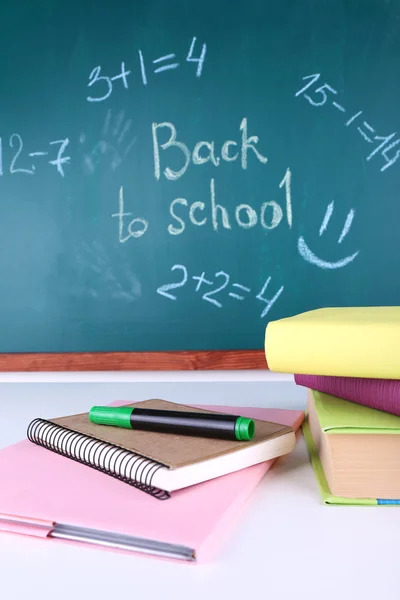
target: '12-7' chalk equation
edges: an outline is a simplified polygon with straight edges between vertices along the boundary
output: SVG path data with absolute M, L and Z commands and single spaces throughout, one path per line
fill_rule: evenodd
M 219 308 L 223 307 L 220 294 L 226 289 L 228 297 L 238 302 L 244 301 L 251 292 L 249 287 L 237 282 L 231 283 L 231 276 L 223 270 L 216 272 L 212 275 L 213 281 L 206 277 L 211 277 L 204 272 L 189 277 L 187 268 L 183 265 L 179 264 L 175 264 L 170 271 L 180 271 L 179 281 L 168 283 L 161 286 L 157 289 L 157 293 L 171 300 L 177 300 L 176 290 L 185 286 L 190 279 L 196 282 L 193 286 L 195 293 L 201 294 L 202 300 L 210 303 Z M 261 318 L 265 317 L 284 290 L 284 286 L 281 286 L 275 294 L 271 296 L 268 289 L 272 277 L 268 277 L 260 290 L 255 297 L 265 305 L 260 316 Z
M 120 82 L 124 89 L 129 89 L 129 81 L 128 77 L 132 75 L 132 70 L 127 69 L 125 62 L 121 61 L 120 72 L 112 76 L 103 74 L 101 64 L 94 67 L 89 76 L 89 83 L 86 85 L 91 88 L 90 93 L 87 97 L 87 102 L 101 102 L 106 100 L 112 94 L 114 82 Z M 137 56 L 137 74 L 144 86 L 148 85 L 150 76 L 157 75 L 179 68 L 180 64 L 175 53 L 169 53 L 149 60 L 143 51 L 139 48 Z M 193 63 L 196 77 L 200 77 L 202 73 L 207 50 L 206 44 L 197 44 L 197 38 L 193 37 L 185 59 L 185 63 Z
M 3 138 L 0 136 L 0 176 L 4 175 L 6 167 L 11 174 L 21 173 L 31 175 L 36 174 L 36 162 L 46 162 L 55 167 L 60 175 L 64 178 L 64 165 L 69 163 L 71 159 L 66 153 L 69 142 L 69 138 L 60 139 L 49 142 L 46 148 L 37 148 L 33 151 L 29 152 L 24 151 L 24 145 L 22 137 L 19 133 L 13 133 L 9 138 L 8 142 L 9 150 L 6 150 L 3 144 Z M 8 163 L 5 168 L 5 158 Z
M 317 88 L 311 91 L 311 87 L 320 79 L 321 73 L 316 73 L 301 78 L 308 83 L 295 93 L 295 97 L 303 96 L 312 106 L 317 107 L 324 106 L 328 100 L 328 94 L 330 95 L 329 100 L 332 106 L 339 112 L 346 116 L 345 127 L 355 127 L 359 133 L 368 144 L 372 144 L 371 151 L 366 157 L 366 161 L 371 161 L 379 152 L 386 162 L 381 166 L 380 171 L 383 172 L 395 163 L 400 156 L 400 147 L 395 152 L 394 150 L 400 143 L 400 136 L 395 141 L 394 139 L 398 132 L 394 132 L 388 135 L 377 135 L 375 128 L 362 117 L 364 111 L 360 110 L 352 112 L 344 106 L 336 102 L 338 91 L 325 82 Z M 309 93 L 305 93 L 308 89 Z

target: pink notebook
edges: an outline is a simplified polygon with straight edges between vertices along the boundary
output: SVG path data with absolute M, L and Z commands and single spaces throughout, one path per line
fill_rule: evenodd
M 273 460 L 178 491 L 168 501 L 160 501 L 124 483 L 25 440 L 0 451 L 0 531 L 33 536 L 50 540 L 67 540 L 125 551 L 137 552 L 195 563 L 208 561 L 217 549 L 215 544 L 233 520 L 242 505 L 274 462 Z M 278 409 L 211 407 L 209 409 L 271 421 L 292 426 L 297 432 L 304 419 L 304 412 Z

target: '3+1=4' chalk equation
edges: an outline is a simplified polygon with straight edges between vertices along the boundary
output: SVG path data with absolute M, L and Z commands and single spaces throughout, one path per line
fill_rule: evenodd
M 129 77 L 133 75 L 132 70 L 127 68 L 125 61 L 121 62 L 120 72 L 112 76 L 103 74 L 101 64 L 94 67 L 89 76 L 89 83 L 86 85 L 91 88 L 90 93 L 86 98 L 88 102 L 102 102 L 108 99 L 113 91 L 114 82 L 120 82 L 125 89 L 129 89 Z M 149 83 L 150 75 L 159 75 L 168 71 L 178 69 L 181 65 L 175 53 L 171 53 L 147 60 L 143 51 L 138 48 L 137 55 L 137 69 L 136 73 L 141 83 L 146 87 Z M 184 63 L 193 64 L 196 77 L 201 77 L 206 56 L 207 50 L 206 43 L 198 44 L 196 37 L 193 37 L 189 48 L 187 54 L 184 59 Z M 197 44 L 199 47 L 196 54 Z

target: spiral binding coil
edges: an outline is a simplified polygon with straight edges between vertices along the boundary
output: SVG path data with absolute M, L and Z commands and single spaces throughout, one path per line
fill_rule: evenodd
M 169 468 L 161 463 L 152 460 L 117 445 L 104 442 L 86 434 L 77 432 L 43 419 L 37 418 L 30 423 L 27 430 L 27 436 L 30 441 L 47 449 L 74 460 L 80 463 L 93 468 L 128 484 L 160 500 L 170 499 L 170 493 L 153 486 L 152 481 L 155 473 L 161 468 Z

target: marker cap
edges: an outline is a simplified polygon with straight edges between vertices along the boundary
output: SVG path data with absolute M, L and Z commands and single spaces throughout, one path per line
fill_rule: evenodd
M 94 423 L 98 424 L 114 426 L 132 429 L 130 417 L 134 409 L 133 407 L 127 407 L 95 406 L 90 409 L 89 416 L 89 420 Z
M 237 440 L 242 441 L 248 441 L 252 439 L 254 435 L 255 431 L 255 425 L 253 420 L 249 418 L 245 417 L 238 417 L 235 424 L 235 436 Z

